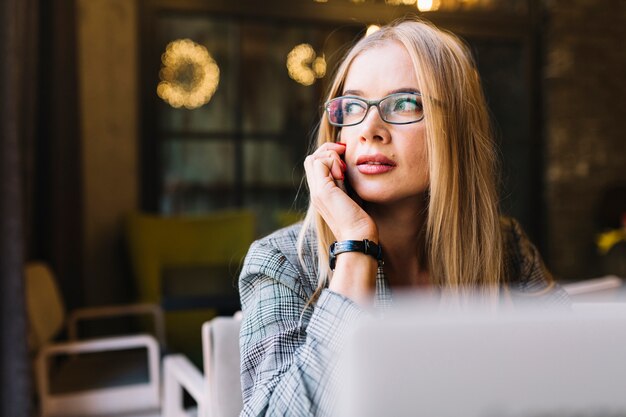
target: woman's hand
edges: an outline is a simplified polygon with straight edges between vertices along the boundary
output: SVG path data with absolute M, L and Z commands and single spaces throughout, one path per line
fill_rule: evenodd
M 308 156 L 305 161 L 305 168 L 312 204 L 328 225 L 338 241 L 368 239 L 379 243 L 377 227 L 372 218 L 341 188 L 335 183 L 345 180 L 346 165 L 339 156 L 345 153 L 346 144 L 329 142 L 320 146 L 313 154 Z M 367 305 L 371 302 L 375 281 L 377 266 L 376 260 L 368 255 L 356 252 L 341 253 L 337 258 L 335 269 L 328 288 L 333 291 L 343 295 L 362 305 Z
M 367 239 L 378 242 L 378 235 L 376 225 L 372 219 L 337 183 L 343 182 L 345 178 L 346 166 L 340 155 L 345 153 L 346 145 L 342 143 L 327 142 L 323 144 L 312 154 L 307 157 L 304 164 L 312 203 L 331 229 L 337 240 L 358 240 Z

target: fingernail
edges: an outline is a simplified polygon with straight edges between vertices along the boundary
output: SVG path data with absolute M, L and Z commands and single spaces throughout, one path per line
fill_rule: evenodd
M 343 166 L 343 167 L 344 172 L 347 168 L 347 165 L 346 164 L 342 159 L 341 162 Z
M 341 145 L 345 147 L 346 147 L 346 144 L 341 142 L 335 142 L 336 144 Z

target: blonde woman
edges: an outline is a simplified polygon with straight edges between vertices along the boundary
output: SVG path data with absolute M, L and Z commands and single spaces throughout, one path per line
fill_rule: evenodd
M 342 338 L 358 318 L 374 309 L 383 310 L 390 305 L 394 288 L 420 288 L 436 296 L 444 291 L 463 297 L 471 293 L 492 304 L 519 292 L 534 296 L 548 304 L 568 303 L 565 295 L 554 283 L 537 252 L 514 221 L 500 218 L 496 188 L 496 157 L 485 101 L 473 61 L 465 45 L 454 36 L 421 21 L 401 21 L 385 27 L 358 42 L 345 57 L 332 83 L 318 132 L 316 150 L 306 158 L 305 168 L 311 203 L 304 223 L 281 230 L 251 245 L 240 279 L 240 290 L 244 319 L 241 333 L 243 416 L 284 415 L 296 416 L 333 415 L 333 360 L 342 350 Z

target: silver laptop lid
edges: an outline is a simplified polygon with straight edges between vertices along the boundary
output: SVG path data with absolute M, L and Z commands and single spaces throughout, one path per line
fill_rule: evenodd
M 575 308 L 573 312 L 525 311 L 495 315 L 482 312 L 402 311 L 384 319 L 364 321 L 350 337 L 342 364 L 341 392 L 339 396 L 340 415 L 344 417 L 418 416 L 433 417 L 626 416 L 626 304 L 614 304 L 609 308 L 591 304 L 582 309 Z

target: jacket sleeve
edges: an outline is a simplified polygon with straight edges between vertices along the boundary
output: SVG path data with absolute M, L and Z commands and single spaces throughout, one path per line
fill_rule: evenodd
M 571 303 L 567 294 L 554 279 L 552 275 L 545 265 L 539 251 L 529 239 L 518 222 L 510 218 L 502 219 L 504 238 L 504 246 L 506 258 L 506 272 L 508 284 L 514 303 L 518 305 L 530 304 L 534 306 L 557 307 L 569 307 Z
M 266 241 L 253 243 L 246 258 L 239 281 L 243 315 L 242 327 L 240 337 L 241 359 L 241 374 L 244 406 L 241 416 L 322 416 L 331 415 L 334 401 L 332 388 L 336 370 L 335 362 L 340 351 L 345 334 L 363 314 L 362 310 L 350 300 L 327 289 L 323 290 L 314 307 L 304 308 L 312 292 L 308 279 L 277 249 Z

